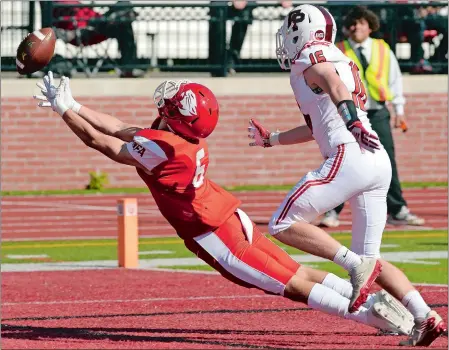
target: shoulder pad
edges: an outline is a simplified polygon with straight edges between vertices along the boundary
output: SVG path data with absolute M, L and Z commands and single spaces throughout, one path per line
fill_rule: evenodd
M 332 62 L 335 54 L 331 47 L 330 43 L 323 42 L 319 42 L 315 41 L 306 44 L 303 48 L 297 55 L 293 61 L 293 65 L 292 69 L 297 73 L 301 73 L 311 66 L 315 64 L 324 62 L 328 61 Z

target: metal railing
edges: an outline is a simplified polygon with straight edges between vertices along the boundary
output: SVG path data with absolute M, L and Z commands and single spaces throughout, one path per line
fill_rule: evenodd
M 2 58 L 1 67 L 2 70 L 15 70 L 15 56 L 18 45 L 27 34 L 33 31 L 35 20 L 34 1 L 0 1 L 1 11 L 1 35 L 0 39 L 1 45 L 1 54 Z
M 117 26 L 127 24 L 131 25 L 136 47 L 136 59 L 131 62 L 123 62 L 117 40 L 109 39 L 99 44 L 88 46 L 67 44 L 68 40 L 57 39 L 56 55 L 68 61 L 79 62 L 74 67 L 94 67 L 101 60 L 98 70 L 106 71 L 119 67 L 123 69 L 139 68 L 144 69 L 157 69 L 163 71 L 196 71 L 210 72 L 216 76 L 225 76 L 231 68 L 243 72 L 276 72 L 280 70 L 275 58 L 275 34 L 289 10 L 281 7 L 276 1 L 249 5 L 246 11 L 238 13 L 225 0 L 199 4 L 139 2 L 130 8 L 130 4 L 126 2 L 104 5 L 99 2 L 83 3 L 82 7 L 90 8 L 102 16 L 88 20 L 88 27 L 94 29 L 106 23 L 111 23 L 111 14 L 119 13 L 112 19 Z M 34 6 L 34 2 L 2 1 L 2 70 L 15 70 L 14 56 L 16 47 L 26 33 L 32 31 L 33 27 L 55 26 L 65 22 L 77 25 L 84 19 L 57 15 L 81 6 L 59 2 L 45 2 L 46 6 Z M 379 15 L 381 22 L 380 36 L 384 37 L 398 56 L 401 69 L 407 71 L 418 62 L 412 62 L 405 52 L 408 44 L 398 44 L 398 35 L 400 31 L 407 33 L 407 23 L 414 20 L 412 10 L 410 15 L 404 15 L 406 7 L 411 8 L 416 5 L 378 3 L 369 3 L 369 7 Z M 349 3 L 323 3 L 331 11 L 337 23 L 337 28 L 341 29 L 344 15 L 350 7 Z M 447 69 L 447 59 L 432 62 L 434 67 Z M 238 56 L 233 43 L 244 39 Z M 41 13 L 42 23 L 34 24 L 35 11 Z M 5 25 L 4 16 L 9 16 L 15 20 L 8 21 L 16 25 Z M 247 32 L 243 37 L 235 39 L 246 26 Z M 20 14 L 22 18 L 17 18 L 18 6 L 21 6 Z M 342 38 L 341 30 L 339 30 L 337 40 Z M 237 26 L 235 35 L 232 30 L 233 25 Z M 84 29 L 79 26 L 77 35 Z

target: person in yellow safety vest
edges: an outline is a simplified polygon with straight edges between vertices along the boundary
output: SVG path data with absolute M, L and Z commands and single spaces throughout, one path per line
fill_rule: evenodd
M 367 92 L 367 100 L 365 105 L 372 128 L 376 131 L 382 144 L 388 153 L 392 166 L 392 179 L 387 197 L 388 217 L 388 223 L 395 225 L 405 224 L 419 226 L 424 225 L 424 219 L 411 213 L 403 196 L 396 166 L 394 144 L 390 122 L 391 116 L 386 104 L 387 100 L 392 102 L 395 112 L 395 128 L 401 127 L 405 132 L 406 128 L 404 116 L 404 107 L 405 99 L 403 95 L 402 78 L 397 59 L 387 43 L 383 40 L 371 38 L 370 34 L 379 29 L 379 20 L 376 14 L 364 6 L 356 6 L 345 16 L 344 27 L 349 38 L 335 44 L 342 52 L 357 64 Z M 321 221 L 321 225 L 329 227 L 339 227 L 339 215 L 343 208 L 343 204 L 326 213 Z

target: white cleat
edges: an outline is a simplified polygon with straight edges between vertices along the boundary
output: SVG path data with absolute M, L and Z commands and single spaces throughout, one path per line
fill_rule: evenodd
M 416 322 L 413 332 L 407 340 L 399 342 L 401 346 L 428 346 L 441 335 L 447 332 L 447 328 L 442 318 L 432 309 L 427 315 L 425 319 L 421 322 Z
M 349 308 L 349 312 L 352 313 L 358 310 L 361 305 L 365 303 L 368 297 L 369 291 L 374 282 L 381 272 L 382 266 L 379 260 L 374 258 L 361 257 L 362 263 L 349 272 L 350 278 L 350 283 L 352 284 L 353 290 L 350 300 Z
M 396 299 L 389 294 L 384 289 L 375 294 L 370 300 L 371 307 L 370 310 L 373 317 L 369 319 L 373 324 L 375 326 L 385 333 L 390 334 L 410 335 L 415 324 L 412 314 Z

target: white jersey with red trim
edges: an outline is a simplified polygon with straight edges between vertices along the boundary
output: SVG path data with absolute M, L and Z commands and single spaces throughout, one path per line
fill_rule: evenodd
M 339 114 L 335 105 L 328 94 L 323 92 L 320 88 L 314 89 L 310 88 L 306 83 L 303 73 L 305 70 L 315 64 L 323 62 L 329 62 L 333 63 L 337 72 L 353 97 L 353 100 L 357 108 L 358 116 L 367 130 L 374 133 L 368 120 L 364 105 L 366 98 L 365 89 L 358 72 L 358 67 L 334 45 L 326 42 L 312 42 L 305 45 L 293 62 L 291 69 L 290 81 L 296 100 L 309 128 L 310 128 L 323 156 L 327 158 L 338 145 L 357 142 L 353 135 L 348 131 L 344 122 Z

